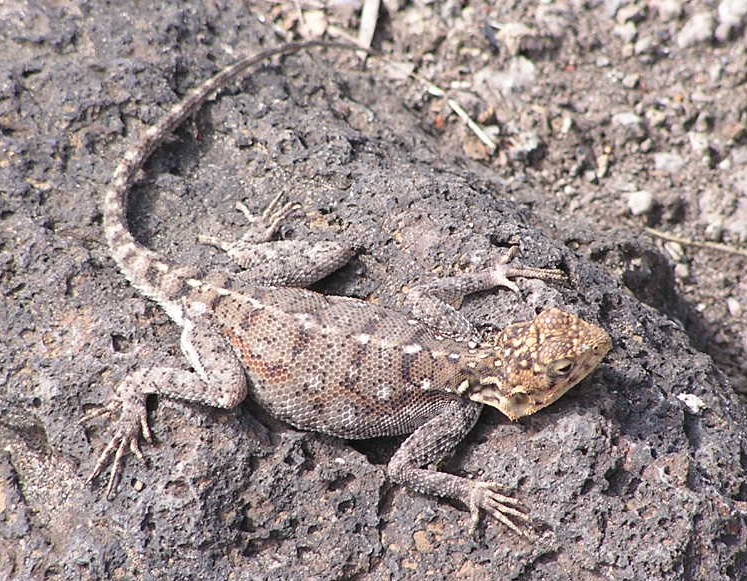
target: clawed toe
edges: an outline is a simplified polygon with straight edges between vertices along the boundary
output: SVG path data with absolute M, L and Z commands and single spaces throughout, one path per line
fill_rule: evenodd
M 470 502 L 470 508 L 472 519 L 470 531 L 474 536 L 480 521 L 481 510 L 517 534 L 525 538 L 531 538 L 527 529 L 531 522 L 527 509 L 521 502 L 514 498 L 500 493 L 501 487 L 495 483 L 487 482 L 476 483 L 472 491 Z
M 517 246 L 512 246 L 497 262 L 492 268 L 491 271 L 493 286 L 499 286 L 507 288 L 519 294 L 520 288 L 510 279 L 518 277 L 531 278 L 545 280 L 561 280 L 566 278 L 565 272 L 559 269 L 546 269 L 542 268 L 526 267 L 519 264 L 513 264 L 514 259 L 518 256 L 519 250 Z
M 139 441 L 141 437 L 149 443 L 153 443 L 153 437 L 147 421 L 145 406 L 132 404 L 124 406 L 113 437 L 101 453 L 94 468 L 84 482 L 88 485 L 104 472 L 107 465 L 112 464 L 106 490 L 107 497 L 111 497 L 114 492 L 123 467 L 124 459 L 127 454 L 132 454 L 142 462 L 146 464 L 146 459 L 140 447 Z M 112 413 L 116 407 L 120 406 L 120 402 L 113 402 L 106 407 L 89 414 L 84 417 L 81 422 L 87 421 L 94 417 Z

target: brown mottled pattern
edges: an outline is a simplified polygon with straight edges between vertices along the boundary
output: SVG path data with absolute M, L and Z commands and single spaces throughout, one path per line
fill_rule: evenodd
M 295 207 L 276 198 L 260 217 L 248 216 L 252 225 L 238 242 L 226 243 L 206 236 L 202 241 L 219 247 L 247 270 L 241 277 L 222 272 L 202 273 L 198 267 L 175 264 L 135 241 L 126 220 L 127 193 L 145 161 L 164 139 L 214 93 L 264 59 L 312 46 L 341 46 L 328 43 L 291 44 L 239 61 L 196 88 L 125 153 L 104 196 L 104 231 L 114 259 L 133 286 L 160 305 L 181 329 L 180 346 L 190 369 L 155 365 L 134 370 L 118 387 L 121 413 L 113 436 L 90 475 L 90 482 L 112 461 L 108 492 L 112 493 L 125 455 L 131 451 L 140 456 L 140 439 L 152 441 L 147 417 L 146 396 L 158 394 L 225 408 L 238 406 L 248 394 L 274 415 L 299 428 L 318 431 L 350 439 L 410 434 L 386 467 L 391 480 L 421 492 L 466 501 L 473 517 L 473 527 L 483 510 L 519 534 L 529 521 L 524 508 L 492 482 L 476 481 L 422 468 L 449 455 L 477 421 L 483 403 L 495 407 L 514 420 L 547 406 L 589 374 L 612 347 L 606 331 L 558 309 L 548 309 L 529 322 L 509 326 L 485 344 L 471 348 L 466 340 L 474 333 L 470 323 L 453 308 L 467 294 L 501 286 L 518 290 L 510 279 L 523 276 L 555 281 L 563 277 L 562 271 L 508 265 L 510 258 L 479 272 L 441 279 L 413 288 L 407 303 L 409 312 L 400 312 L 354 299 L 327 296 L 291 286 L 306 286 L 327 276 L 351 258 L 352 249 L 334 242 L 270 241 L 277 228 Z

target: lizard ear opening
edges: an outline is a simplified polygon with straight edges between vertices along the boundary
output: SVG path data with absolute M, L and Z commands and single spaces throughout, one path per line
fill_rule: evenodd
M 547 375 L 551 378 L 565 377 L 571 373 L 574 367 L 574 361 L 570 359 L 564 358 L 551 362 L 547 368 Z

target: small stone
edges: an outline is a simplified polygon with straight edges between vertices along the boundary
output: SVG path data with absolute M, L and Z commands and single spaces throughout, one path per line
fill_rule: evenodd
M 507 95 L 513 92 L 525 92 L 534 85 L 536 84 L 536 66 L 528 59 L 521 56 L 518 56 L 511 59 L 507 68 L 502 71 L 495 73 L 492 79 L 486 79 L 489 87 L 497 88 L 502 94 Z
M 676 278 L 680 280 L 684 280 L 690 278 L 690 268 L 688 264 L 684 263 L 676 263 L 674 269 L 674 273 Z
M 639 86 L 640 80 L 640 74 L 634 73 L 625 76 L 622 80 L 622 84 L 624 88 L 630 89 L 634 89 Z
M 671 21 L 679 19 L 683 12 L 683 4 L 682 0 L 650 0 L 651 8 L 657 12 L 662 21 Z
M 427 553 L 432 552 L 434 548 L 431 542 L 429 541 L 427 532 L 422 530 L 418 530 L 413 535 L 413 539 L 417 550 L 422 553 Z
M 743 122 L 738 122 L 727 125 L 722 131 L 722 135 L 729 141 L 734 143 L 738 142 L 747 135 L 747 124 Z
M 721 241 L 723 237 L 723 224 L 722 220 L 718 220 L 708 224 L 704 231 L 704 236 L 706 240 L 715 241 Z
M 743 309 L 740 303 L 737 299 L 733 297 L 728 297 L 726 303 L 730 314 L 734 317 L 741 317 L 742 313 L 743 313 Z
M 704 133 L 694 132 L 688 133 L 688 137 L 691 147 L 695 153 L 701 156 L 707 155 L 709 152 L 709 146 L 710 148 L 708 137 Z
M 702 411 L 704 409 L 708 407 L 706 403 L 702 399 L 697 396 L 693 394 L 687 393 L 682 393 L 677 395 L 677 399 L 683 402 L 690 412 L 695 415 L 699 415 Z
M 712 127 L 713 123 L 713 114 L 705 112 L 700 112 L 697 117 L 693 128 L 695 131 L 704 132 L 710 131 Z
M 509 159 L 513 161 L 530 161 L 540 151 L 543 146 L 543 142 L 536 133 L 530 131 L 526 131 L 513 136 L 511 145 L 508 150 Z
M 627 44 L 633 43 L 637 36 L 637 29 L 635 23 L 631 22 L 627 22 L 624 24 L 619 24 L 615 26 L 613 30 L 614 34 Z
M 645 214 L 652 210 L 654 201 L 653 195 L 649 191 L 641 190 L 628 194 L 628 209 L 633 216 L 637 216 Z
M 634 54 L 639 55 L 647 55 L 655 53 L 659 43 L 655 37 L 651 35 L 645 35 L 636 41 L 633 50 Z
M 716 39 L 720 42 L 725 42 L 740 28 L 744 26 L 747 19 L 747 2 L 744 0 L 722 0 L 718 7 L 718 14 L 719 24 L 715 32 Z
M 575 125 L 573 118 L 569 115 L 565 115 L 562 120 L 562 123 L 560 129 L 560 134 L 567 134 L 571 132 Z
M 642 4 L 633 3 L 622 7 L 616 12 L 616 20 L 620 25 L 628 22 L 639 22 L 644 20 L 646 12 L 646 6 Z
M 613 124 L 620 126 L 642 125 L 644 121 L 642 117 L 631 111 L 632 112 L 624 112 L 613 115 L 612 120 Z
M 731 158 L 733 165 L 743 165 L 747 164 L 747 146 L 740 147 L 736 147 L 731 150 Z
M 596 174 L 597 178 L 603 178 L 607 176 L 609 172 L 611 157 L 607 154 L 602 154 L 597 157 L 596 162 L 597 169 Z
M 693 15 L 685 24 L 677 37 L 677 43 L 680 48 L 686 48 L 698 44 L 710 42 L 714 35 L 715 23 L 715 17 L 709 12 L 700 12 Z
M 670 173 L 676 173 L 684 167 L 685 161 L 683 157 L 675 153 L 662 152 L 654 154 L 655 166 L 658 171 L 662 171 Z
M 663 245 L 664 249 L 675 263 L 682 263 L 685 258 L 685 253 L 683 248 L 681 244 L 677 242 L 671 241 L 666 241 Z
M 663 126 L 666 121 L 667 117 L 666 112 L 656 109 L 648 109 L 645 114 L 647 120 L 650 126 L 655 127 L 659 127 Z

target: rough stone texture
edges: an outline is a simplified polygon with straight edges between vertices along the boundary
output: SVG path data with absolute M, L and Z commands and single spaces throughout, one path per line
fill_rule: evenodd
M 225 47 L 242 54 L 277 41 L 246 6 L 176 6 L 138 2 L 115 9 L 100 3 L 9 6 L 3 8 L 0 74 L 0 259 L 2 287 L 0 374 L 0 577 L 15 579 L 343 579 L 455 578 L 478 579 L 739 579 L 747 576 L 745 513 L 745 408 L 711 358 L 695 350 L 683 329 L 656 309 L 692 322 L 695 310 L 678 296 L 667 259 L 633 233 L 593 230 L 581 215 L 554 213 L 553 203 L 528 180 L 502 179 L 490 168 L 471 163 L 424 131 L 422 117 L 403 108 L 401 96 L 374 72 L 359 71 L 349 56 L 314 51 L 262 68 L 238 89 L 208 106 L 151 162 L 131 210 L 132 229 L 149 245 L 181 261 L 223 261 L 212 249 L 195 244 L 197 233 L 239 232 L 242 222 L 233 205 L 239 198 L 258 209 L 281 188 L 303 204 L 306 216 L 284 229 L 287 237 L 347 238 L 361 245 L 360 257 L 321 287 L 324 291 L 385 300 L 387 293 L 432 274 L 449 274 L 496 257 L 510 242 L 521 241 L 525 263 L 542 267 L 564 266 L 573 274 L 567 286 L 522 281 L 523 297 L 500 291 L 469 299 L 464 309 L 479 325 L 499 325 L 529 318 L 539 307 L 557 303 L 607 327 L 615 349 L 594 376 L 542 413 L 514 424 L 488 410 L 448 468 L 515 488 L 542 524 L 538 541 L 530 544 L 492 523 L 478 540 L 467 536 L 468 514 L 451 505 L 387 485 L 383 465 L 397 441 L 349 444 L 283 427 L 248 403 L 235 413 L 217 412 L 166 400 L 153 401 L 152 418 L 157 445 L 146 449 L 149 467 L 129 459 L 119 493 L 111 502 L 82 484 L 108 434 L 106 422 L 78 425 L 85 412 L 108 401 L 117 380 L 142 359 L 179 357 L 176 331 L 165 315 L 130 289 L 107 255 L 100 228 L 99 196 L 128 139 L 160 116 L 184 91 L 232 60 Z M 624 265 L 621 281 L 605 271 Z

